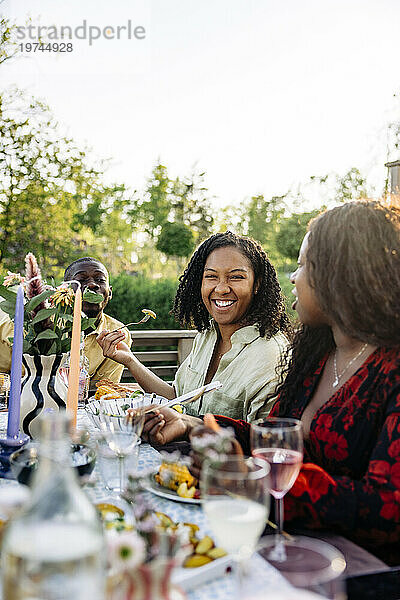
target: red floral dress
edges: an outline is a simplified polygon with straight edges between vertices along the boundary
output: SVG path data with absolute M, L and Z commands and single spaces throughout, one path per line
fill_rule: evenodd
M 309 438 L 305 443 L 304 464 L 295 485 L 285 498 L 285 520 L 302 527 L 331 529 L 346 536 L 392 564 L 400 564 L 400 348 L 377 348 L 354 374 L 315 414 L 311 424 Z M 314 374 L 306 379 L 289 414 L 281 415 L 301 419 L 303 412 L 313 395 L 327 358 L 325 357 Z M 218 417 L 221 423 L 234 426 L 239 440 L 248 452 L 249 424 Z M 270 415 L 279 415 L 279 398 L 272 411 Z

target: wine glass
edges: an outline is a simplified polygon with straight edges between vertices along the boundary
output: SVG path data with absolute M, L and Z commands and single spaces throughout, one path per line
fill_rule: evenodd
M 145 420 L 145 412 L 140 408 L 125 414 L 120 414 L 115 412 L 115 405 L 109 398 L 110 394 L 100 397 L 99 415 L 100 421 L 100 429 L 109 448 L 118 457 L 119 475 L 119 490 L 114 490 L 121 495 L 125 487 L 125 458 L 134 451 L 135 447 L 140 443 L 140 436 L 142 432 Z
M 270 491 L 276 502 L 278 532 L 275 536 L 274 546 L 271 552 L 271 559 L 279 561 L 286 561 L 285 541 L 282 534 L 284 509 L 283 504 L 283 497 L 295 482 L 301 468 L 303 457 L 303 445 L 302 424 L 298 419 L 271 417 L 251 425 L 250 437 L 253 456 L 266 461 L 270 466 Z
M 201 474 L 201 490 L 203 507 L 218 544 L 234 557 L 236 564 L 236 570 L 240 587 L 245 572 L 247 559 L 253 554 L 259 538 L 264 529 L 268 518 L 270 501 L 269 488 L 269 465 L 264 461 L 257 458 L 246 459 L 242 456 L 233 455 L 229 456 L 221 456 L 221 460 L 210 461 L 206 460 L 203 466 Z

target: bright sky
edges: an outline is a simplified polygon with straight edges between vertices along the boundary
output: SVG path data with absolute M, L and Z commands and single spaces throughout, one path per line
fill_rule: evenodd
M 144 26 L 146 39 L 96 40 L 90 47 L 87 40 L 73 39 L 74 52 L 61 54 L 40 51 L 6 63 L 1 67 L 1 87 L 13 82 L 46 100 L 70 135 L 92 147 L 98 156 L 114 158 L 109 176 L 141 190 L 158 157 L 166 164 L 171 176 L 184 176 L 195 165 L 206 172 L 206 183 L 219 204 L 237 203 L 253 194 L 278 195 L 312 175 L 322 175 L 334 171 L 342 173 L 355 165 L 370 175 L 371 182 L 381 184 L 385 171 L 385 125 L 394 115 L 396 104 L 393 94 L 400 90 L 398 59 L 400 52 L 400 1 L 389 0 L 111 0 L 0 0 L 0 9 L 22 25 L 28 13 L 43 26 L 80 25 L 107 27 L 121 25 Z

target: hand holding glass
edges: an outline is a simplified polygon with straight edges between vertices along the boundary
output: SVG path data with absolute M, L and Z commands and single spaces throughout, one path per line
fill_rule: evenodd
M 271 417 L 251 425 L 251 444 L 253 456 L 266 461 L 270 466 L 270 493 L 276 500 L 278 532 L 275 538 L 275 545 L 270 557 L 276 560 L 286 560 L 284 540 L 282 535 L 283 525 L 283 497 L 293 485 L 299 473 L 302 464 L 303 454 L 303 439 L 301 422 L 296 419 L 276 418 Z

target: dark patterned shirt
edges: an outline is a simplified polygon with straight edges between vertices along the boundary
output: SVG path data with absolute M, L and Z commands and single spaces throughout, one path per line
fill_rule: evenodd
M 285 498 L 285 519 L 303 527 L 332 529 L 345 535 L 392 564 L 400 564 L 400 348 L 377 348 L 363 364 L 329 399 L 315 414 L 311 423 L 309 439 L 305 441 L 304 465 L 294 486 Z M 314 374 L 306 378 L 289 413 L 281 416 L 301 418 L 304 410 L 312 398 L 327 359 L 325 356 Z M 238 437 L 247 452 L 249 451 L 249 425 L 243 422 L 217 418 L 221 423 L 234 426 Z M 272 410 L 271 415 L 279 415 L 279 398 Z

